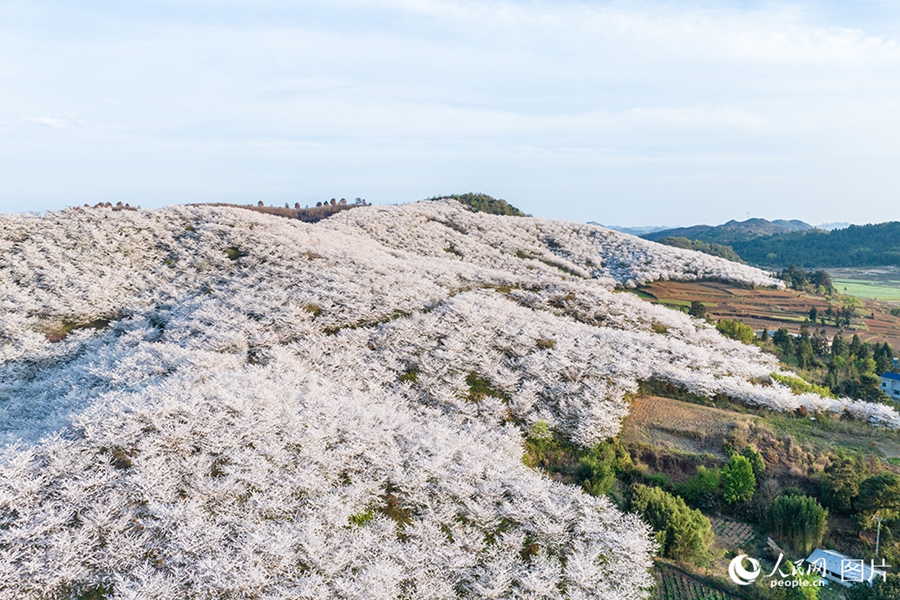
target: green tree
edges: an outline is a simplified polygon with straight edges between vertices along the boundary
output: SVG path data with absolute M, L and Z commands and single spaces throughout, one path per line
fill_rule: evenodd
M 859 493 L 859 484 L 860 480 L 859 469 L 853 460 L 845 458 L 839 458 L 832 461 L 824 470 L 824 478 L 822 482 L 823 494 L 826 503 L 832 510 L 843 513 L 849 513 L 852 507 L 852 503 Z
M 706 308 L 701 301 L 693 300 L 691 303 L 689 311 L 689 315 L 696 318 L 705 318 L 706 314 Z
M 858 357 L 862 357 L 862 351 L 863 345 L 861 340 L 858 334 L 854 334 L 852 338 L 848 349 L 851 355 Z
M 445 198 L 455 199 L 468 209 L 474 212 L 480 212 L 497 215 L 520 216 L 527 216 L 524 212 L 506 202 L 506 200 L 494 198 L 484 193 L 465 193 L 463 194 L 454 194 L 432 198 L 434 200 Z
M 781 494 L 774 502 L 769 513 L 769 526 L 777 536 L 788 541 L 795 550 L 805 555 L 821 543 L 826 531 L 828 511 L 822 507 L 816 499 L 803 495 L 787 495 Z
M 831 278 L 827 271 L 822 270 L 818 270 L 808 275 L 811 281 L 817 288 L 821 287 L 825 293 L 832 294 L 835 290 Z
M 772 340 L 775 345 L 781 348 L 783 353 L 786 355 L 790 355 L 794 353 L 795 349 L 795 343 L 793 335 L 785 328 L 783 327 L 775 331 L 772 336 Z
M 745 457 L 734 453 L 722 470 L 723 497 L 728 504 L 732 504 L 749 501 L 756 489 L 756 480 L 751 462 Z
M 802 339 L 796 348 L 796 354 L 800 368 L 807 369 L 812 365 L 815 359 L 815 356 L 811 341 L 808 337 L 807 339 Z
M 765 462 L 760 452 L 751 446 L 747 446 L 741 454 L 750 461 L 754 474 L 757 479 L 765 472 Z
M 809 319 L 812 324 L 815 325 L 818 317 L 818 311 L 816 307 L 812 307 L 809 312 Z
M 832 346 L 831 350 L 832 356 L 843 356 L 847 354 L 848 348 L 843 336 L 838 332 L 833 339 Z
M 888 342 L 885 342 L 881 345 L 876 347 L 874 354 L 874 358 L 876 362 L 876 372 L 880 374 L 894 370 L 893 369 L 893 350 Z
M 680 497 L 675 496 L 659 488 L 636 484 L 633 489 L 630 509 L 643 517 L 654 530 L 662 556 L 699 565 L 707 565 L 711 559 L 710 549 L 713 537 L 710 521 L 698 510 L 691 510 Z
M 893 520 L 900 517 L 900 476 L 890 472 L 884 472 L 870 477 L 860 482 L 859 491 L 855 504 L 861 524 L 868 525 L 877 512 L 879 516 L 888 520 Z

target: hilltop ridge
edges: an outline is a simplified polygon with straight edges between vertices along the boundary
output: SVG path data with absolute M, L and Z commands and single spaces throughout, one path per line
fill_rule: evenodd
M 785 220 L 779 219 L 771 221 L 760 218 L 752 218 L 744 221 L 731 220 L 719 226 L 700 225 L 656 231 L 644 234 L 640 237 L 654 241 L 659 241 L 665 238 L 680 237 L 710 243 L 726 244 L 753 239 L 757 237 L 800 231 L 811 230 L 812 226 L 800 220 Z

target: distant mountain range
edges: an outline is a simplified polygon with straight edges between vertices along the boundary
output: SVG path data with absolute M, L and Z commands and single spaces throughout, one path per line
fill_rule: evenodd
M 689 227 L 661 230 L 641 235 L 646 239 L 657 241 L 667 238 L 685 238 L 709 243 L 728 244 L 737 241 L 745 241 L 759 237 L 814 229 L 811 225 L 799 220 L 778 220 L 770 221 L 760 218 L 754 218 L 744 221 L 731 220 L 722 225 L 715 226 L 705 225 L 698 225 Z
M 695 250 L 736 261 L 773 268 L 781 268 L 793 265 L 806 268 L 900 265 L 900 221 L 861 226 L 844 223 L 830 223 L 814 226 L 799 220 L 770 220 L 754 218 L 743 221 L 732 220 L 718 226 L 700 225 L 678 228 L 648 227 L 615 227 L 614 229 L 672 246 Z
M 611 225 L 606 225 L 590 220 L 588 224 L 604 226 L 609 229 L 642 237 L 656 241 L 664 237 L 680 237 L 712 243 L 722 243 L 713 238 L 743 237 L 745 233 L 748 238 L 753 237 L 813 229 L 819 229 L 827 231 L 846 228 L 852 224 L 845 222 L 836 222 L 819 224 L 814 226 L 799 220 L 785 220 L 779 219 L 771 221 L 759 218 L 755 218 L 742 222 L 734 220 L 719 226 L 702 225 L 680 228 L 673 228 L 666 226 L 639 226 L 631 227 Z
M 609 225 L 604 225 L 601 223 L 594 221 L 588 221 L 588 224 L 597 225 L 616 231 L 633 235 L 639 236 L 669 229 L 669 226 L 648 226 L 628 227 Z

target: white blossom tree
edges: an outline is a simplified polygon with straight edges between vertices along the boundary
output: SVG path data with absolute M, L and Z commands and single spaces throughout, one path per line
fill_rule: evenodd
M 587 225 L 471 213 L 450 200 L 391 207 L 359 207 L 313 225 L 231 208 L 175 207 L 157 211 L 69 210 L 40 217 L 11 215 L 0 218 L 0 598 L 77 597 L 93 591 L 109 598 L 645 598 L 654 547 L 646 525 L 607 502 L 556 482 L 522 465 L 522 438 L 539 419 L 572 442 L 586 447 L 617 433 L 628 408 L 623 397 L 645 379 L 665 380 L 701 395 L 720 393 L 773 410 L 845 411 L 885 427 L 900 426 L 897 413 L 885 406 L 794 393 L 767 378 L 777 367 L 773 358 L 726 338 L 699 321 L 613 290 L 657 279 L 724 278 L 755 285 L 780 285 L 759 270 Z

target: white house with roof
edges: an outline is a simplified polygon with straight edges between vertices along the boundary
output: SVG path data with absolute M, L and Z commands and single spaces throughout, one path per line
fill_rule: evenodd
M 894 400 L 900 402 L 900 374 L 892 372 L 887 372 L 881 375 L 880 374 L 881 384 L 881 390 Z
M 874 561 L 867 561 L 863 559 L 855 559 L 833 550 L 825 550 L 816 548 L 805 561 L 813 570 L 817 570 L 827 579 L 848 587 L 855 583 L 868 583 L 870 586 L 873 580 L 886 577 L 886 572 L 873 567 L 883 565 L 873 565 Z

